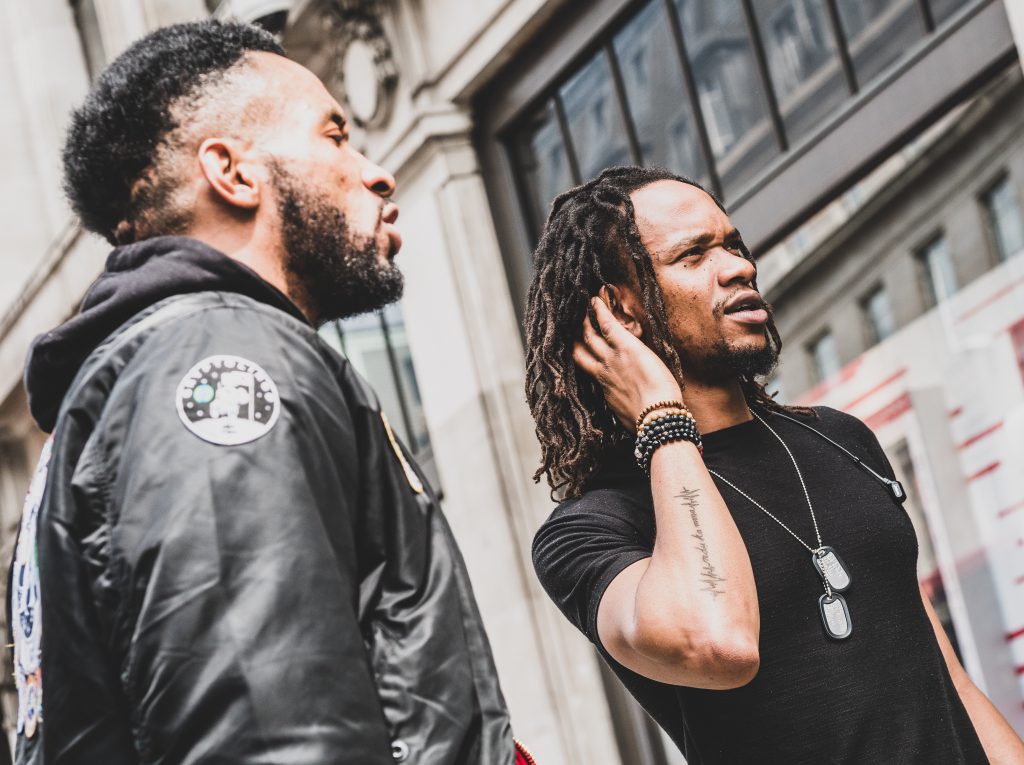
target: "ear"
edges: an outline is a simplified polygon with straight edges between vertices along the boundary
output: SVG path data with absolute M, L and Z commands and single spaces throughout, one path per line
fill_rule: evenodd
M 203 141 L 198 152 L 199 165 L 202 173 L 213 193 L 225 204 L 245 210 L 255 210 L 260 204 L 262 185 L 259 179 L 253 173 L 253 166 L 248 163 L 236 142 L 226 138 L 210 138 Z
M 643 335 L 642 322 L 642 311 L 639 303 L 633 291 L 620 286 L 605 284 L 599 289 L 599 296 L 607 304 L 618 321 L 634 336 L 639 338 Z

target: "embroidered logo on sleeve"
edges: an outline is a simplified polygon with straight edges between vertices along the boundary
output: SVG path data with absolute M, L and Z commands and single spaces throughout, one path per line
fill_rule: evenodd
M 387 436 L 391 446 L 398 460 L 408 482 L 414 493 L 419 494 L 424 493 L 425 489 L 412 467 L 407 460 L 395 437 L 389 422 L 383 411 L 381 411 L 380 416 L 384 425 Z
M 45 487 L 52 446 L 52 437 L 44 444 L 24 505 L 12 570 L 11 595 L 14 647 L 15 680 L 18 697 L 17 732 L 27 738 L 34 737 L 42 718 L 41 637 L 41 597 L 37 545 L 37 527 L 38 515 Z
M 276 424 L 280 411 L 280 402 L 276 385 L 266 372 L 257 364 L 241 357 L 229 355 L 218 355 L 205 358 L 193 366 L 178 385 L 176 396 L 176 404 L 179 417 L 187 429 L 203 440 L 218 445 L 239 445 L 253 441 L 268 432 Z

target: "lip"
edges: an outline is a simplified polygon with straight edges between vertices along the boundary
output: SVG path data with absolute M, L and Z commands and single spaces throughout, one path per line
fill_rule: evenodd
M 383 223 L 382 227 L 389 240 L 389 250 L 388 254 L 389 258 L 393 258 L 400 251 L 402 244 L 402 236 L 396 227 L 390 223 Z
M 762 307 L 757 309 L 750 309 L 726 314 L 726 317 L 741 323 L 755 325 L 764 325 L 768 320 L 768 312 Z
M 724 315 L 740 323 L 750 325 L 764 325 L 769 319 L 768 312 L 764 306 L 764 301 L 757 291 L 750 289 L 746 289 L 739 292 L 727 301 L 723 308 Z M 745 305 L 751 306 L 743 310 L 729 312 L 731 307 Z
M 380 216 L 380 223 L 388 238 L 390 243 L 388 257 L 392 258 L 398 253 L 402 245 L 402 237 L 395 225 L 399 215 L 399 208 L 394 202 L 388 201 L 382 206 Z

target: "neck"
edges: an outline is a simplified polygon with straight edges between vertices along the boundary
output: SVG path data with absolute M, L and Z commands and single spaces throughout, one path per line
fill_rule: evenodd
M 752 416 L 737 378 L 725 383 L 709 383 L 694 379 L 686 379 L 683 394 L 684 401 L 694 417 L 701 433 L 708 433 L 730 427 L 751 420 Z
M 217 226 L 195 227 L 186 235 L 201 241 L 251 269 L 264 280 L 280 291 L 296 304 L 309 321 L 313 324 L 313 318 L 299 295 L 295 295 L 286 277 L 279 243 L 274 242 L 255 227 L 242 230 L 235 226 Z

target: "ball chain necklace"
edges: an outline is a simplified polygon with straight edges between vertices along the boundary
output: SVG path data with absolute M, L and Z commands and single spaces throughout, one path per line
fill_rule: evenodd
M 833 639 L 840 640 L 848 638 L 852 632 L 852 622 L 847 604 L 841 593 L 849 589 L 853 579 L 844 563 L 834 548 L 823 544 L 815 513 L 804 479 L 797 462 L 784 440 L 753 410 L 752 414 L 781 443 L 793 464 L 803 490 L 814 528 L 818 547 L 812 547 L 808 544 L 777 517 L 737 486 L 714 470 L 708 467 L 708 471 L 733 489 L 772 519 L 811 553 L 811 560 L 815 570 L 821 578 L 826 592 L 819 599 L 819 609 L 826 634 Z

